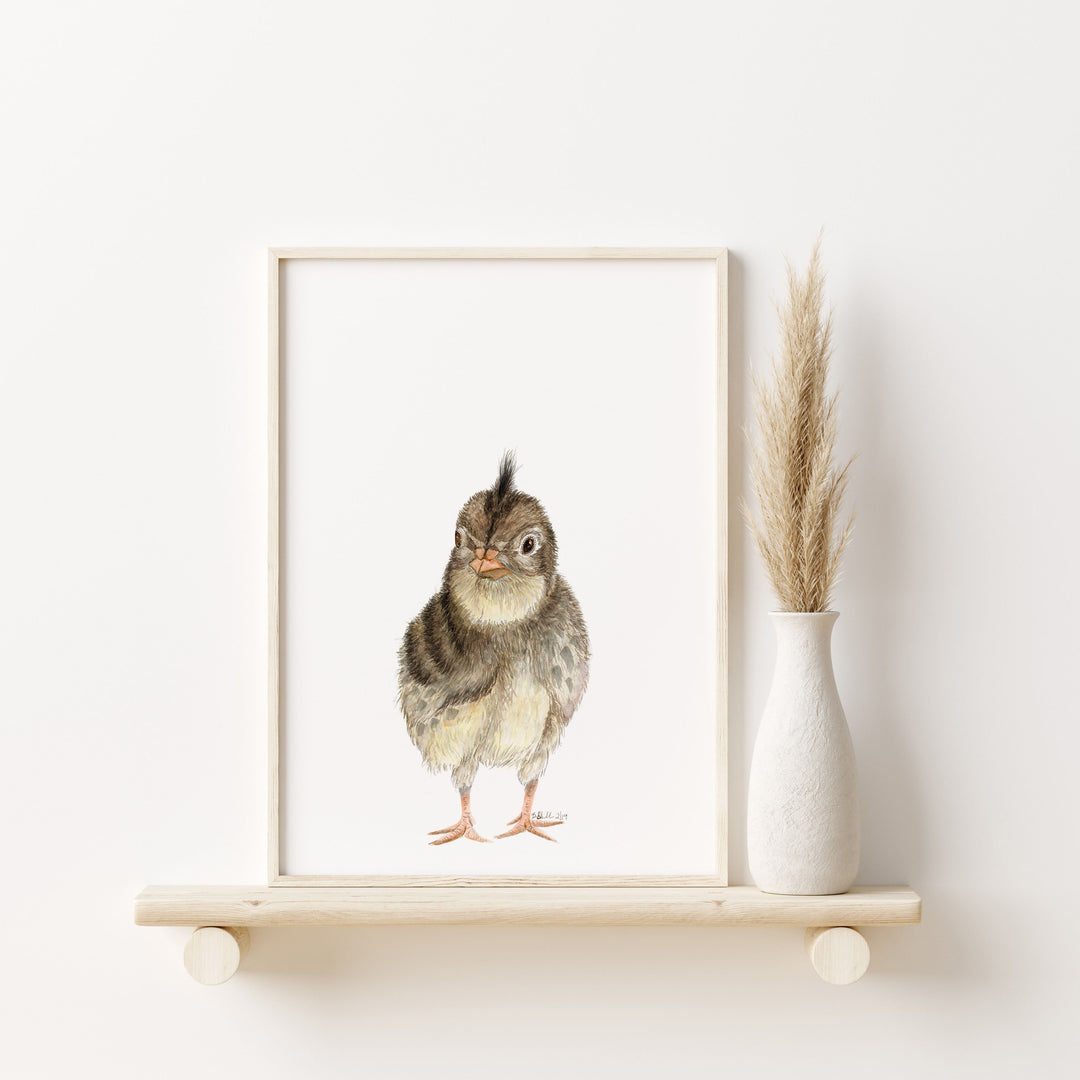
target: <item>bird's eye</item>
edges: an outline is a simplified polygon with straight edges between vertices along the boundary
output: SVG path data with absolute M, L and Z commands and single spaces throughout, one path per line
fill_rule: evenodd
M 528 555 L 534 551 L 537 545 L 536 538 L 530 535 L 523 540 L 521 547 L 521 554 Z
M 460 531 L 455 532 L 454 541 L 456 547 L 460 547 L 462 543 L 462 535 Z

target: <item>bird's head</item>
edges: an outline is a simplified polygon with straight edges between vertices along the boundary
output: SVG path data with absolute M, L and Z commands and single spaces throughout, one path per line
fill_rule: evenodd
M 473 623 L 493 625 L 517 622 L 536 612 L 550 588 L 555 575 L 557 548 L 554 530 L 540 501 L 514 487 L 516 464 L 513 454 L 507 451 L 502 460 L 495 485 L 473 495 L 462 507 L 455 527 L 454 544 L 444 578 L 454 600 Z

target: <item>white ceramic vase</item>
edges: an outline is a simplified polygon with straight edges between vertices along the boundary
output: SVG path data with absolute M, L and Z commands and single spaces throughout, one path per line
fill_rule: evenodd
M 831 653 L 831 635 L 838 613 L 772 613 L 778 645 L 774 678 L 755 743 L 748 790 L 748 856 L 750 872 L 759 889 L 771 893 L 817 895 L 844 893 L 854 881 L 859 863 L 859 827 L 856 766 L 852 741 L 835 683 Z

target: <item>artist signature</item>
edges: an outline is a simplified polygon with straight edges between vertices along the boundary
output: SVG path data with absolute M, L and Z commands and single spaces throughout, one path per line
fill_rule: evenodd
M 533 817 L 539 820 L 557 821 L 564 822 L 568 819 L 568 815 L 565 811 L 557 810 L 541 810 L 533 812 Z

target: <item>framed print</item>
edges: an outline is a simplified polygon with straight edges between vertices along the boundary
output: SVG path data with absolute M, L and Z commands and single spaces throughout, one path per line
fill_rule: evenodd
M 382 249 L 310 247 L 270 251 L 270 867 L 271 885 L 726 885 L 727 258 L 725 249 Z

